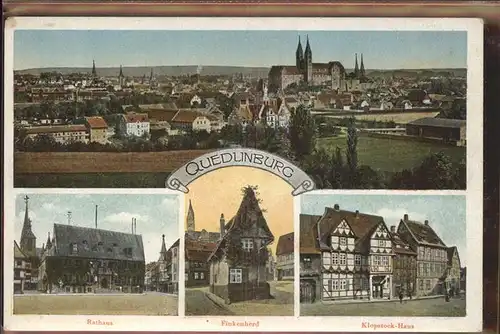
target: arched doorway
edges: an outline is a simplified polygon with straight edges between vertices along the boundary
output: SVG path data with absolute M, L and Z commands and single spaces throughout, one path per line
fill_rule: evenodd
M 101 281 L 101 288 L 106 288 L 104 289 L 108 288 L 108 282 L 106 278 L 103 278 Z

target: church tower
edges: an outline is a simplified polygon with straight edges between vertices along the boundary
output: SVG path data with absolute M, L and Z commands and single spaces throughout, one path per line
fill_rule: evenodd
M 28 205 L 29 197 L 25 195 L 24 199 L 25 203 L 25 215 L 23 225 L 20 242 L 20 247 L 24 254 L 25 254 L 29 257 L 36 257 L 36 237 L 32 231 L 31 221 L 28 215 Z
M 358 63 L 357 52 L 355 55 L 355 63 L 354 76 L 356 79 L 359 78 L 359 68 Z
M 95 64 L 95 60 L 93 60 L 92 74 L 92 78 L 93 76 L 94 78 L 98 76 L 97 75 Z
M 364 78 L 365 76 L 365 69 L 363 59 L 363 54 L 361 54 L 361 58 L 360 73 L 361 78 Z
M 195 231 L 195 219 L 194 212 L 191 201 L 190 199 L 189 206 L 187 217 L 187 231 L 190 232 Z
M 313 71 L 312 64 L 312 52 L 309 41 L 308 36 L 304 55 L 305 76 L 304 81 L 307 83 L 312 83 L 312 69 Z
M 120 70 L 118 80 L 119 78 L 119 85 L 122 86 L 123 86 L 125 82 L 124 77 L 122 66 L 121 64 L 120 66 Z
M 159 261 L 167 261 L 167 251 L 165 241 L 165 236 L 163 233 L 162 238 L 162 243 L 160 252 L 160 256 Z
M 304 55 L 303 48 L 302 48 L 300 36 L 299 35 L 298 47 L 297 45 L 296 56 L 296 66 L 297 68 L 301 73 L 304 69 Z

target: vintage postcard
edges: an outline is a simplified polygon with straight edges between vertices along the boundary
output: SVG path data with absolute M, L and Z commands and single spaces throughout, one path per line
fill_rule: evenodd
M 286 331 L 435 331 L 438 320 L 440 330 L 460 332 L 481 330 L 482 296 L 481 254 L 473 250 L 482 246 L 483 119 L 482 110 L 482 21 L 474 19 L 192 18 L 14 18 L 6 21 L 5 138 L 5 272 L 14 271 L 4 283 L 6 328 L 12 329 L 97 330 Z

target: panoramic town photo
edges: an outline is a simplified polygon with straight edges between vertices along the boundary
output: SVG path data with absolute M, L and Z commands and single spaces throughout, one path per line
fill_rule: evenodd
M 302 197 L 300 220 L 300 316 L 343 316 L 466 317 L 466 233 L 465 196 L 445 195 L 318 195 L 309 194 Z
M 197 180 L 190 185 L 190 191 L 186 197 L 185 266 L 185 316 L 222 315 L 251 316 L 294 316 L 294 277 L 293 200 L 290 186 L 272 174 L 260 170 L 247 167 L 230 167 L 213 172 L 206 176 Z M 224 181 L 230 179 L 230 183 Z
M 158 195 L 48 194 L 34 193 L 17 196 L 15 205 L 14 248 L 13 315 L 140 315 L 173 316 L 178 314 L 178 266 L 179 262 L 178 217 L 179 201 L 176 195 Z
M 187 162 L 209 151 L 221 148 L 248 147 L 266 151 L 290 160 L 313 178 L 318 188 L 329 189 L 466 189 L 467 31 L 203 31 L 65 30 L 47 29 L 43 30 L 17 30 L 14 34 L 14 187 L 98 187 L 150 188 L 163 187 L 169 174 Z

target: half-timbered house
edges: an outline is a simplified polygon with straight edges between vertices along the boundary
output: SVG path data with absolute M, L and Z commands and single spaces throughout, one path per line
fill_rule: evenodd
M 410 220 L 406 213 L 400 222 L 397 231 L 398 235 L 417 253 L 417 259 L 416 296 L 421 296 L 443 294 L 446 290 L 445 282 L 447 274 L 448 261 L 447 254 L 448 249 L 446 245 L 430 226 L 427 220 L 423 223 L 416 221 Z
M 276 262 L 277 280 L 294 280 L 294 232 L 279 236 L 276 252 L 277 260 Z
M 356 298 L 391 298 L 392 280 L 392 258 L 394 254 L 392 248 L 392 243 L 389 231 L 382 217 L 363 213 L 340 210 L 339 205 L 335 205 L 334 208 L 326 208 L 324 213 L 317 223 L 319 246 L 322 256 L 322 265 L 321 280 L 322 286 L 321 299 L 326 300 L 332 300 Z
M 210 268 L 210 291 L 223 299 L 228 303 L 238 301 L 270 298 L 270 287 L 267 281 L 267 273 L 266 266 L 269 259 L 269 254 L 267 247 L 274 241 L 274 237 L 259 206 L 259 202 L 252 187 L 246 187 L 244 191 L 242 202 L 235 216 L 227 223 L 222 237 L 208 260 Z
M 391 226 L 391 234 L 393 245 L 394 254 L 393 263 L 393 296 L 398 297 L 401 291 L 406 298 L 408 295 L 415 296 L 415 288 L 417 273 L 417 253 L 411 248 L 409 244 L 402 239 L 397 232 L 396 226 Z
M 208 259 L 210 255 L 214 250 L 217 244 L 212 242 L 196 241 L 185 239 L 185 287 L 202 286 L 208 286 L 210 281 L 210 268 L 208 263 Z
M 322 285 L 320 280 L 321 276 L 321 252 L 319 248 L 317 223 L 322 216 L 312 215 L 300 214 L 300 237 L 299 242 L 300 264 L 300 303 L 312 303 L 321 298 Z
M 461 290 L 460 286 L 461 272 L 461 265 L 458 250 L 456 246 L 448 247 L 447 253 L 448 265 L 448 271 L 446 279 L 446 286 L 447 290 L 452 290 L 456 294 Z

